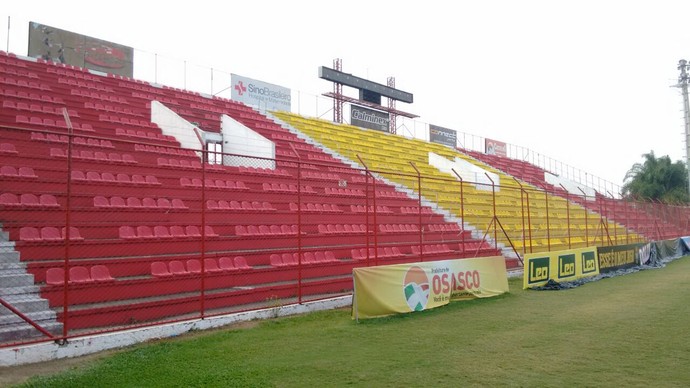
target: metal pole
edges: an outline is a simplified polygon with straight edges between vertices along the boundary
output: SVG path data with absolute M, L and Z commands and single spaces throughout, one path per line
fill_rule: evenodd
M 682 59 L 679 62 L 678 68 L 681 72 L 678 82 L 678 86 L 681 88 L 683 99 L 685 129 L 686 151 L 686 164 L 688 176 L 688 191 L 690 195 L 690 103 L 688 95 L 688 85 L 690 82 L 690 78 L 687 71 L 690 69 L 690 65 L 688 65 L 686 60 Z
M 11 20 L 9 15 L 8 17 L 7 28 L 7 36 L 6 51 L 9 55 L 9 49 L 10 31 L 10 24 Z

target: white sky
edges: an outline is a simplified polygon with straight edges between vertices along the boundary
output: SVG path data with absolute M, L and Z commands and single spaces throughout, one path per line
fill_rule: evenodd
M 627 170 L 652 149 L 657 156 L 669 155 L 673 161 L 685 159 L 681 93 L 671 86 L 678 78 L 678 59 L 690 59 L 690 1 L 507 1 L 306 1 L 135 1 L 104 2 L 82 1 L 21 1 L 4 1 L 0 10 L 0 49 L 7 50 L 7 17 L 11 17 L 9 51 L 26 55 L 29 20 L 136 48 L 135 67 L 159 54 L 159 81 L 165 84 L 163 66 L 184 69 L 181 61 L 207 75 L 211 68 L 269 82 L 300 91 L 301 113 L 310 115 L 330 109 L 329 101 L 312 102 L 306 97 L 332 91 L 332 84 L 317 77 L 318 66 L 332 67 L 333 58 L 342 58 L 344 71 L 385 85 L 387 77 L 395 76 L 397 88 L 414 94 L 414 104 L 398 103 L 398 108 L 422 116 L 416 120 L 525 147 L 620 185 Z M 229 82 L 216 75 L 212 86 L 215 93 Z

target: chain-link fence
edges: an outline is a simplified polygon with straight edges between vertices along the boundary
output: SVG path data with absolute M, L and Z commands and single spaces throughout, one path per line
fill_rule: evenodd
M 71 136 L 65 122 L 40 131 L 4 127 L 0 154 L 2 226 L 0 308 L 0 343 L 5 345 L 56 339 L 277 306 L 349 294 L 352 289 L 351 269 L 362 266 L 504 254 L 510 266 L 518 266 L 523 253 L 593 245 L 609 245 L 675 237 L 688 233 L 687 208 L 626 202 L 609 198 L 578 196 L 541 190 L 519 184 L 463 181 L 459 176 L 427 174 L 412 163 L 414 174 L 371 167 L 364 157 L 347 164 L 294 137 L 277 142 L 274 159 L 220 153 L 209 159 L 204 150 L 179 148 L 173 139 L 149 130 L 119 132 L 116 122 L 94 129 L 74 111 Z

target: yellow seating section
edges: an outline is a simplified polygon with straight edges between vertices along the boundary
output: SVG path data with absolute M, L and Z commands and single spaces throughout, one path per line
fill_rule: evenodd
M 336 124 L 325 120 L 309 118 L 286 112 L 271 112 L 277 117 L 323 145 L 356 162 L 361 158 L 369 169 L 396 183 L 401 184 L 418 192 L 419 183 L 415 166 L 421 174 L 422 197 L 462 218 L 468 224 L 509 246 L 507 235 L 518 253 L 560 250 L 595 245 L 622 244 L 643 241 L 641 236 L 629 231 L 624 227 L 561 197 L 549 194 L 487 165 L 461 152 L 443 145 L 372 130 L 367 130 L 351 125 Z M 495 219 L 493 193 L 491 185 L 483 185 L 480 191 L 473 182 L 460 183 L 455 177 L 440 171 L 429 164 L 428 156 L 429 151 L 453 161 L 457 156 L 499 176 L 500 186 L 495 186 Z M 499 224 L 503 227 L 494 229 L 495 224 Z

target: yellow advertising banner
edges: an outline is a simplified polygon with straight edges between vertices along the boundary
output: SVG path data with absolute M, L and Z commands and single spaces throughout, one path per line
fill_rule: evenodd
M 399 313 L 406 313 L 425 310 L 447 304 L 452 300 L 490 297 L 508 292 L 508 284 L 505 260 L 501 255 L 491 257 L 474 258 L 357 268 L 353 268 L 354 289 L 352 315 L 352 319 L 379 317 Z
M 599 266 L 596 247 L 585 248 L 530 254 L 526 254 L 524 260 L 523 289 L 544 286 L 549 280 L 553 280 L 557 282 L 566 282 L 575 280 L 581 278 L 595 276 L 599 274 Z

